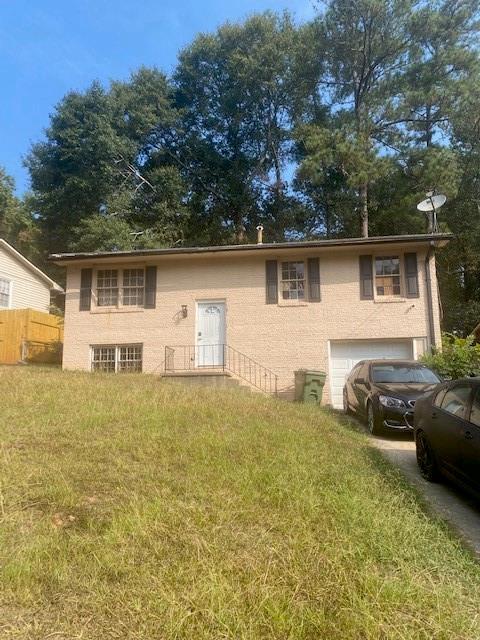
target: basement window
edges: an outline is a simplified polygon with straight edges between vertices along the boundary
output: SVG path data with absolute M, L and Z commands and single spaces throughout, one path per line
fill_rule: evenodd
M 10 308 L 10 281 L 4 278 L 0 278 L 0 307 L 5 308 Z
M 92 346 L 92 371 L 116 373 L 141 372 L 143 363 L 143 346 L 138 344 L 132 345 L 114 345 Z
M 281 262 L 281 290 L 283 300 L 305 300 L 305 265 L 303 261 L 299 261 L 297 262 Z
M 386 257 L 379 257 L 375 258 L 375 278 L 376 292 L 377 296 L 401 296 L 400 271 L 400 258 L 397 256 L 388 256 Z

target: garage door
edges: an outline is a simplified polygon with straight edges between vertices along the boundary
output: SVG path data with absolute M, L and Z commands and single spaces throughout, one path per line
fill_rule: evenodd
M 330 342 L 330 380 L 332 397 L 331 401 L 334 408 L 342 408 L 343 404 L 343 388 L 346 377 L 358 361 L 368 359 L 410 359 L 413 357 L 412 346 L 412 340 L 396 341 L 365 341 L 336 342 Z

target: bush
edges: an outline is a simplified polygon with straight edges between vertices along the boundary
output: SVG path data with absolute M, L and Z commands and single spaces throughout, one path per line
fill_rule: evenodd
M 442 350 L 435 349 L 429 354 L 423 356 L 421 360 L 443 378 L 452 379 L 471 376 L 480 376 L 480 345 L 475 343 L 475 338 L 471 335 L 465 338 L 461 338 L 445 332 L 442 336 Z

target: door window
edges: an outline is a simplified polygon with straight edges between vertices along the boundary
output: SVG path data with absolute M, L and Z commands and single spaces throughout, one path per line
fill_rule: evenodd
M 448 389 L 446 388 L 441 390 L 437 394 L 433 402 L 434 405 L 441 408 L 442 402 Z
M 480 427 L 480 386 L 476 391 L 474 397 L 470 417 L 470 422 L 475 425 Z
M 460 418 L 466 419 L 469 400 L 471 391 L 471 387 L 468 385 L 457 385 L 447 391 L 441 404 L 441 408 L 447 412 Z

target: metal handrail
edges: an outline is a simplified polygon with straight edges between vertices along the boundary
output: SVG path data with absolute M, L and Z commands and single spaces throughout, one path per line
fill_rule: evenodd
M 228 371 L 252 386 L 264 392 L 277 395 L 278 387 L 278 377 L 274 372 L 253 359 L 227 344 L 215 344 L 211 345 L 173 345 L 165 346 L 165 372 L 212 369 Z

